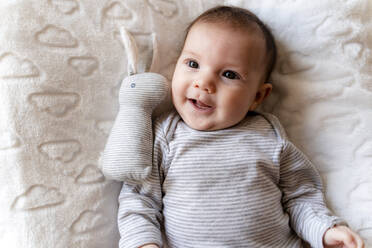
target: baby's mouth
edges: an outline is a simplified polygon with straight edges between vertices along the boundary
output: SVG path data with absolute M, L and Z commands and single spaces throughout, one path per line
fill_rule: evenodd
M 204 110 L 208 110 L 212 109 L 212 106 L 210 106 L 206 104 L 199 100 L 193 99 L 188 99 L 193 105 L 199 109 Z

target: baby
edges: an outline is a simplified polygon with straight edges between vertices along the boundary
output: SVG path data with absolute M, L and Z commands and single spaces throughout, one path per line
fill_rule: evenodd
M 268 81 L 276 59 L 276 50 L 272 34 L 257 17 L 246 9 L 222 6 L 208 10 L 191 23 L 172 78 L 172 98 L 175 109 L 159 117 L 154 124 L 153 164 L 149 177 L 139 184 L 124 182 L 119 198 L 118 222 L 121 238 L 119 246 L 131 248 L 169 247 L 173 248 L 242 247 L 302 247 L 309 244 L 313 247 L 365 247 L 362 239 L 348 227 L 343 220 L 333 215 L 325 204 L 320 176 L 308 159 L 289 141 L 277 118 L 270 114 L 254 111 L 272 91 L 272 86 Z

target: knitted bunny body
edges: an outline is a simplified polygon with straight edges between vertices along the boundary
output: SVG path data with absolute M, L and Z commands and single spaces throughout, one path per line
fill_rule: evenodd
M 119 97 L 120 109 L 113 126 L 104 150 L 103 157 L 103 172 L 106 177 L 114 180 L 137 184 L 147 178 L 151 171 L 152 163 L 153 133 L 152 135 L 152 116 L 155 109 L 169 99 L 170 88 L 166 78 L 159 74 L 155 73 L 141 73 L 137 74 L 136 59 L 137 54 L 134 39 L 125 30 L 121 30 L 122 37 L 128 56 L 128 71 L 131 75 L 124 79 L 120 88 Z

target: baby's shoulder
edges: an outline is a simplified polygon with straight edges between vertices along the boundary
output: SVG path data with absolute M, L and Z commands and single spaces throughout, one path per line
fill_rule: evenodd
M 175 109 L 171 109 L 167 111 L 166 111 L 156 118 L 155 119 L 153 124 L 154 134 L 163 136 L 167 139 L 169 140 L 169 139 L 173 134 L 178 122 L 182 119 L 181 118 Z
M 250 112 L 247 116 L 248 121 L 247 123 L 253 128 L 259 130 L 263 130 L 271 133 L 281 142 L 287 139 L 287 135 L 285 131 L 278 118 L 274 115 L 270 113 L 262 112 L 258 112 L 254 111 L 256 112 Z

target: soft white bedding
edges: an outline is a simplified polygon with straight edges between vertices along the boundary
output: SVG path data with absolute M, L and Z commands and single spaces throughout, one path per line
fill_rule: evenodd
M 279 117 L 293 141 L 310 157 L 322 174 L 329 206 L 348 221 L 351 227 L 360 233 L 367 242 L 367 247 L 372 247 L 372 53 L 372 2 L 368 0 L 268 0 L 262 1 L 140 0 L 0 0 L 0 246 L 9 248 L 40 247 L 117 247 L 118 236 L 116 225 L 117 196 L 120 184 L 105 180 L 99 169 L 98 161 L 118 109 L 117 94 L 121 80 L 126 74 L 126 61 L 118 30 L 123 25 L 133 34 L 140 45 L 144 66 L 151 61 L 153 32 L 159 41 L 157 71 L 170 78 L 183 39 L 184 29 L 188 22 L 204 10 L 217 4 L 229 4 L 249 8 L 272 28 L 279 50 L 279 60 L 273 78 L 275 91 L 263 108 Z

